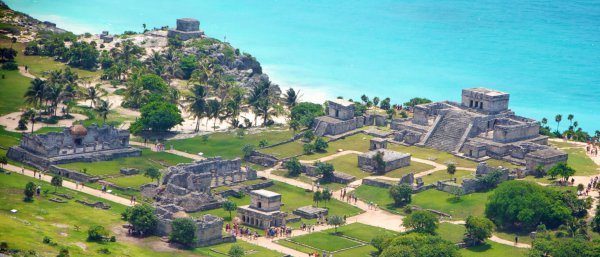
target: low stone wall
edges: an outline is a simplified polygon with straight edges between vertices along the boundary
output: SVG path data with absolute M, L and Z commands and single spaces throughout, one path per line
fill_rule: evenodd
M 332 182 L 337 183 L 344 184 L 348 184 L 356 180 L 356 177 L 351 175 L 346 174 L 346 173 L 334 171 L 333 173 L 333 177 Z
M 245 158 L 246 161 L 266 167 L 272 167 L 276 165 L 280 160 L 274 156 L 256 151 L 253 151 L 250 155 L 250 156 Z
M 413 193 L 418 193 L 434 188 L 436 188 L 436 185 L 434 184 L 427 184 L 429 185 L 425 185 L 420 187 L 413 188 Z
M 245 192 L 267 188 L 274 185 L 274 182 L 271 180 L 266 180 L 266 181 L 259 183 L 251 185 L 240 185 L 239 188 L 231 189 L 227 190 L 217 193 L 217 195 L 219 195 L 224 198 L 231 196 L 237 196 L 240 191 Z
M 55 165 L 51 165 L 48 170 L 53 173 L 68 178 L 78 181 L 88 183 L 92 183 L 97 182 L 100 178 L 83 173 L 59 167 Z
M 392 182 L 385 182 L 378 180 L 377 180 L 365 178 L 362 180 L 362 184 L 365 185 L 377 187 L 382 188 L 389 188 L 393 186 Z
M 266 146 L 259 149 L 264 149 L 271 148 L 285 144 L 290 143 L 299 139 L 303 137 L 304 133 L 304 131 L 301 132 L 295 135 L 289 139 L 281 142 L 276 143 L 272 145 Z

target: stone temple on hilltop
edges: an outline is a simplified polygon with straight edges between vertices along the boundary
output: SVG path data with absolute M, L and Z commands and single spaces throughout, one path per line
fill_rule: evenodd
M 483 161 L 490 158 L 502 160 L 526 166 L 528 170 L 532 170 L 540 164 L 547 169 L 556 163 L 566 161 L 568 157 L 566 153 L 548 146 L 548 137 L 539 134 L 539 123 L 535 120 L 519 116 L 509 109 L 509 94 L 486 88 L 462 89 L 462 99 L 460 103 L 449 101 L 438 102 L 414 106 L 414 118 L 404 119 L 397 119 L 391 122 L 391 128 L 395 130 L 394 140 L 403 144 L 423 146 L 453 153 L 453 154 L 478 161 Z
M 82 125 L 75 125 L 60 132 L 52 132 L 45 134 L 38 134 L 24 133 L 21 141 L 19 145 L 10 148 L 7 155 L 10 159 L 42 169 L 46 169 L 55 164 L 62 164 L 76 162 L 88 162 L 105 161 L 123 157 L 141 156 L 141 150 L 130 147 L 129 142 L 130 134 L 128 130 L 122 130 L 107 126 L 100 127 L 93 125 L 86 128 Z
M 262 189 L 260 190 L 255 190 L 250 192 L 251 200 L 251 204 L 246 206 L 240 206 L 238 209 L 238 218 L 240 218 L 244 224 L 254 227 L 263 229 L 267 229 L 270 227 L 282 226 L 286 224 L 287 213 L 280 211 L 281 203 L 281 195 L 277 193 Z
M 185 41 L 194 38 L 201 38 L 205 33 L 199 28 L 201 23 L 197 20 L 192 18 L 180 18 L 182 19 L 177 19 L 176 23 L 177 23 L 176 29 L 169 29 L 167 36 L 170 38 L 178 38 Z

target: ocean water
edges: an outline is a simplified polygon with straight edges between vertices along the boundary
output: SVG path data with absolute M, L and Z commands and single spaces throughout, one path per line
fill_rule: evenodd
M 401 103 L 412 97 L 427 97 L 433 100 L 460 100 L 461 88 L 485 86 L 511 93 L 510 107 L 518 114 L 538 119 L 546 116 L 555 127 L 554 116 L 559 113 L 563 114 L 562 128 L 569 126 L 565 116 L 572 112 L 582 128 L 588 131 L 600 130 L 600 68 L 600 1 L 582 0 L 565 1 L 549 0 L 462 1 L 428 0 L 391 1 L 265 0 L 258 1 L 206 0 L 161 1 L 157 0 L 135 1 L 111 0 L 7 0 L 8 4 L 14 9 L 30 14 L 38 19 L 56 22 L 58 26 L 80 33 L 87 32 L 98 33 L 103 30 L 118 32 L 129 30 L 141 31 L 144 23 L 149 27 L 174 26 L 176 17 L 192 17 L 200 20 L 202 29 L 210 36 L 231 42 L 234 46 L 257 57 L 272 80 L 284 87 L 300 88 L 305 100 L 319 101 L 338 96 L 357 99 L 363 94 L 370 96 L 390 97 L 393 103 Z

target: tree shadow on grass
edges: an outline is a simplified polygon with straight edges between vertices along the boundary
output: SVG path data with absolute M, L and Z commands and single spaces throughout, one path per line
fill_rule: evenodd
M 486 244 L 476 245 L 478 246 L 473 246 L 466 248 L 468 250 L 474 252 L 484 252 L 489 250 L 493 247 L 489 244 L 485 243 Z
M 455 196 L 451 197 L 450 197 L 446 199 L 446 202 L 453 204 L 457 204 L 463 201 L 463 199 L 458 197 L 453 197 Z

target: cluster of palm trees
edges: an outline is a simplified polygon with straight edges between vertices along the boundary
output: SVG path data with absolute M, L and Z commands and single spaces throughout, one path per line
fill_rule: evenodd
M 32 108 L 24 112 L 22 119 L 32 122 L 32 129 L 36 120 L 44 114 L 53 117 L 58 117 L 58 113 L 60 103 L 64 105 L 61 112 L 68 117 L 70 116 L 69 111 L 72 107 L 76 105 L 76 100 L 81 99 L 90 101 L 90 108 L 95 107 L 102 117 L 106 119 L 107 115 L 110 110 L 110 104 L 106 101 L 100 98 L 106 93 L 101 89 L 99 84 L 94 86 L 80 87 L 78 84 L 82 79 L 68 67 L 63 70 L 55 70 L 48 73 L 46 79 L 36 78 L 32 80 L 24 95 L 25 102 Z
M 563 115 L 557 114 L 554 119 L 557 125 L 555 132 L 553 134 L 558 137 L 565 137 L 570 138 L 574 140 L 581 141 L 585 141 L 591 139 L 588 133 L 582 130 L 582 129 L 579 125 L 578 121 L 574 121 L 575 116 L 572 114 L 567 114 L 567 120 L 569 121 L 569 125 L 568 129 L 562 132 L 560 130 L 560 125 L 563 120 Z M 541 123 L 542 127 L 549 131 L 548 120 L 547 118 L 542 118 Z M 596 131 L 595 136 L 600 138 L 600 131 Z

